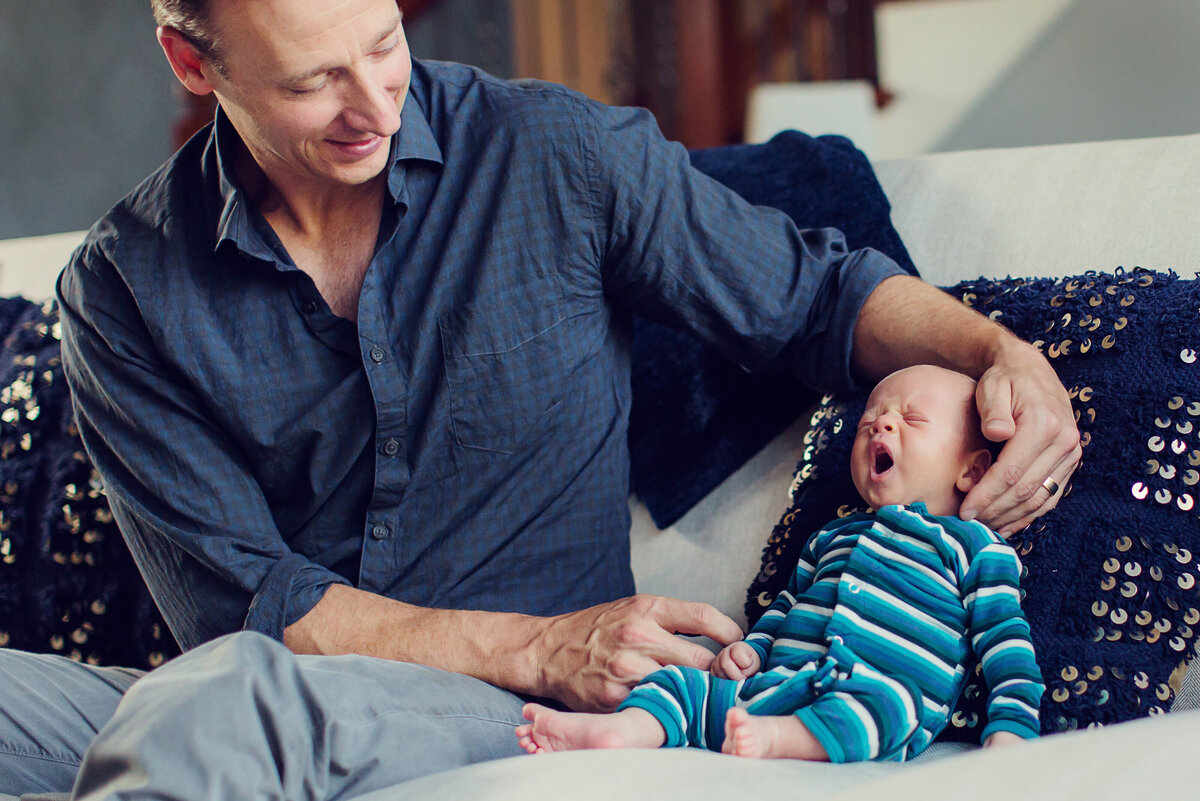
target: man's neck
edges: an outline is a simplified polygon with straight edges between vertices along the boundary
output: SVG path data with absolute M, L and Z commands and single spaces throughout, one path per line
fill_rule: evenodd
M 386 192 L 387 174 L 383 173 L 360 185 L 321 184 L 301 179 L 272 177 L 254 158 L 248 149 L 242 144 L 236 161 L 235 174 L 249 200 L 282 236 L 281 228 L 287 229 L 291 234 L 312 241 L 342 230 L 348 220 L 361 219 L 363 215 L 378 215 Z

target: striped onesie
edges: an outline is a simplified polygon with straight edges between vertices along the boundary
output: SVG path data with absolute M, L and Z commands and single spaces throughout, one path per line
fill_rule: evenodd
M 1043 687 L 1019 598 L 1020 563 L 1013 550 L 983 524 L 929 514 L 922 503 L 884 507 L 872 515 L 860 514 L 836 521 L 810 538 L 789 584 L 745 638 L 762 659 L 761 672 L 742 681 L 722 680 L 697 669 L 673 666 L 654 672 L 635 688 L 621 707 L 650 711 L 666 730 L 666 746 L 694 745 L 720 751 L 727 709 L 738 705 L 757 715 L 796 715 L 824 747 L 831 761 L 904 760 L 919 754 L 944 727 L 976 657 L 990 691 L 982 740 L 1000 730 L 1031 739 L 1039 733 L 1038 710 Z

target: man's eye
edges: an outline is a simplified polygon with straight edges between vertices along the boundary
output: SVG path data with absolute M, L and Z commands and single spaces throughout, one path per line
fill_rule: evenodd
M 398 47 L 399 41 L 395 40 L 382 48 L 374 52 L 372 55 L 379 56 L 384 56 L 391 53 Z

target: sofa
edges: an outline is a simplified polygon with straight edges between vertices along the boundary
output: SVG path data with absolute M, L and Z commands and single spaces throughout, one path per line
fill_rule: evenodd
M 926 281 L 942 287 L 978 277 L 1074 275 L 1090 268 L 1108 274 L 1120 267 L 1172 270 L 1187 279 L 1200 275 L 1200 135 L 939 154 L 876 164 L 876 172 L 892 206 L 892 220 Z M 1051 736 L 1008 748 L 983 750 L 956 743 L 938 744 L 912 764 L 835 765 L 752 761 L 692 750 L 569 753 L 510 758 L 427 777 L 370 795 L 372 801 L 396 799 L 688 799 L 715 794 L 797 799 L 1018 798 L 1022 799 L 1187 797 L 1196 784 L 1188 766 L 1200 748 L 1200 711 L 1194 711 L 1200 677 L 1193 668 L 1175 690 L 1171 714 Z M 709 602 L 745 625 L 747 588 L 760 570 L 766 539 L 790 504 L 788 490 L 803 454 L 810 415 L 804 414 L 673 525 L 659 531 L 642 502 L 631 497 L 633 567 L 639 591 Z M 0 296 L 49 297 L 55 277 L 81 233 L 0 242 Z

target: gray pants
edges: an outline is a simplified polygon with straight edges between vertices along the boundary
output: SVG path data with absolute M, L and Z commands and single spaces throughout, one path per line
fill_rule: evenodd
M 0 793 L 68 792 L 77 799 L 206 798 L 320 799 L 352 797 L 420 776 L 480 761 L 522 754 L 512 730 L 520 721 L 521 698 L 475 679 L 420 666 L 358 656 L 330 657 L 295 656 L 279 643 L 257 634 L 239 633 L 205 644 L 139 679 L 135 671 L 90 668 L 61 658 L 0 650 Z

